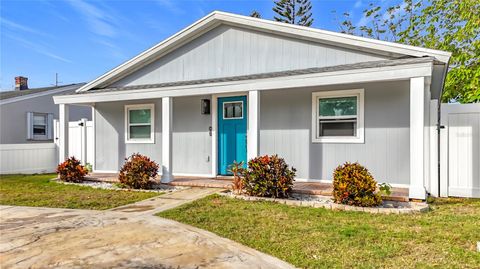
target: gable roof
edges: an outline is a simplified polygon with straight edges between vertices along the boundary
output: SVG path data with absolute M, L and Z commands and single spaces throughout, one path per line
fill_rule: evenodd
M 223 24 L 252 29 L 305 40 L 352 49 L 388 56 L 394 58 L 399 58 L 407 56 L 414 57 L 421 57 L 428 56 L 433 57 L 439 62 L 447 65 L 451 54 L 448 52 L 417 47 L 382 41 L 345 34 L 289 24 L 244 16 L 218 11 L 214 11 L 196 22 L 177 33 L 115 68 L 83 86 L 76 92 L 82 92 L 97 88 L 102 88 L 123 77 L 160 58 L 168 53 L 216 27 Z
M 59 86 L 46 87 L 38 88 L 34 88 L 26 90 L 16 91 L 6 91 L 0 92 L 0 104 L 9 103 L 33 98 L 46 95 L 53 94 L 69 94 L 73 93 L 77 90 L 86 83 L 77 83 L 75 84 L 71 84 Z
M 207 79 L 203 79 L 183 81 L 138 85 L 101 88 L 96 88 L 83 92 L 79 92 L 76 94 L 86 94 L 104 92 L 148 89 L 194 85 L 199 85 L 211 83 L 229 82 L 238 81 L 285 77 L 300 75 L 342 71 L 370 68 L 379 68 L 383 67 L 405 65 L 421 63 L 435 63 L 436 61 L 434 57 L 420 57 L 418 58 L 409 58 L 389 60 L 373 61 L 358 63 L 333 66 L 298 69 L 292 70 L 254 74 Z

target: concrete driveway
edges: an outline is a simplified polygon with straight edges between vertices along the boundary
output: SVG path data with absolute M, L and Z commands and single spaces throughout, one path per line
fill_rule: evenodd
M 114 211 L 98 211 L 24 207 L 0 206 L 0 263 L 2 268 L 46 268 L 50 267 L 61 268 L 293 268 L 292 266 L 278 259 L 218 236 L 206 231 L 155 216 Z

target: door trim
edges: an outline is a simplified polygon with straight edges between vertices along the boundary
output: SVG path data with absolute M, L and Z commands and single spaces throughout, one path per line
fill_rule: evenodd
M 212 133 L 211 137 L 212 141 L 211 146 L 212 144 L 212 156 L 211 160 L 212 164 L 212 168 L 211 177 L 218 177 L 218 138 L 217 140 L 218 134 L 218 98 L 225 97 L 242 96 L 246 96 L 248 101 L 248 92 L 236 92 L 234 93 L 212 94 L 211 99 L 212 97 L 211 106 L 211 113 Z M 249 117 L 247 113 L 247 134 L 248 132 L 248 123 Z M 248 135 L 247 137 L 247 146 L 248 144 Z

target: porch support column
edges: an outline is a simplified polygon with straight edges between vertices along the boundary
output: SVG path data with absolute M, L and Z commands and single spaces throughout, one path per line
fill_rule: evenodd
M 162 100 L 162 172 L 161 183 L 167 183 L 173 181 L 172 168 L 172 97 L 163 97 Z
M 425 81 L 425 77 L 416 77 L 410 79 L 410 177 L 409 198 L 425 200 L 426 198 L 426 191 L 424 186 L 425 168 L 424 163 L 426 159 L 424 147 L 425 147 L 425 129 Z
M 68 147 L 69 143 L 69 106 L 66 104 L 59 104 L 59 158 L 58 163 L 62 162 L 69 157 Z
M 249 91 L 248 96 L 248 123 L 247 146 L 247 161 L 258 156 L 259 154 L 259 136 L 260 114 L 260 92 L 257 90 L 253 91 Z

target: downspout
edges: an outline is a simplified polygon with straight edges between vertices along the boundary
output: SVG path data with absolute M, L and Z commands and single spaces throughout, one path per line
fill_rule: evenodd
M 438 165 L 437 168 L 438 170 L 437 175 L 437 179 L 438 183 L 437 185 L 438 197 L 440 197 L 441 191 L 441 180 L 440 153 L 440 145 L 441 147 L 440 138 L 440 130 L 446 127 L 441 125 L 441 107 L 442 99 L 445 83 L 445 82 L 449 67 L 450 57 L 447 63 L 446 62 L 445 68 L 443 73 L 443 77 L 440 92 L 438 105 L 437 103 L 437 157 L 438 155 L 437 161 Z

